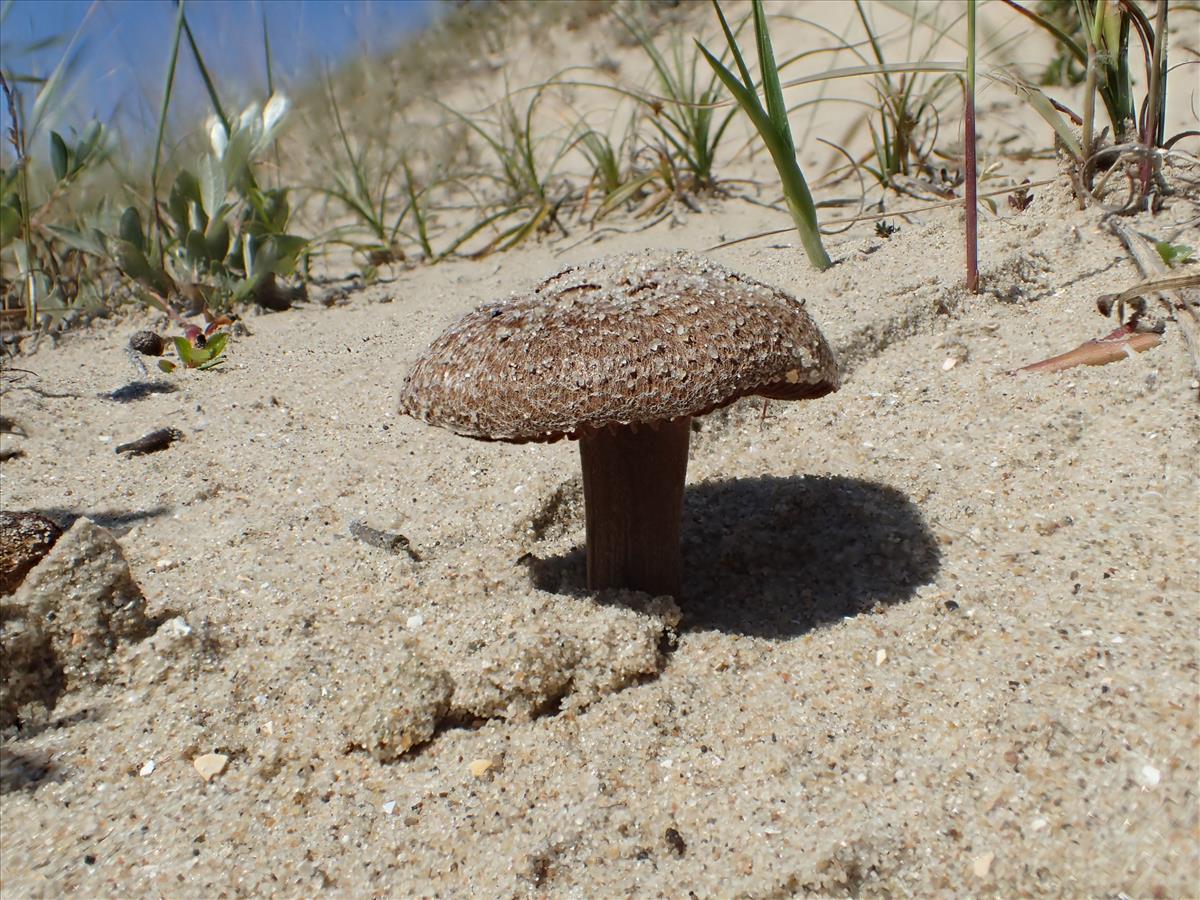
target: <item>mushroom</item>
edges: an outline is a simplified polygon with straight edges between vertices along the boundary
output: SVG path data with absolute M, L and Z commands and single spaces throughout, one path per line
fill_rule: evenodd
M 479 307 L 449 327 L 413 366 L 402 388 L 400 412 L 475 439 L 516 443 L 578 439 L 583 470 L 588 589 L 625 588 L 679 597 L 681 564 L 680 529 L 691 420 L 749 395 L 790 401 L 818 397 L 838 389 L 839 375 L 831 350 L 799 299 L 686 252 L 611 257 L 564 269 L 526 293 Z

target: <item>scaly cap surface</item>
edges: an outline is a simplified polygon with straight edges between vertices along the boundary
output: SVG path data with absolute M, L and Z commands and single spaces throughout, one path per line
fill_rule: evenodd
M 817 397 L 838 389 L 839 375 L 831 350 L 799 299 L 682 250 L 673 254 L 638 254 L 604 258 L 560 271 L 529 292 L 479 307 L 449 327 L 413 366 L 401 391 L 400 412 L 473 438 L 514 442 L 549 441 L 584 435 L 615 425 L 647 424 L 705 413 L 752 394 L 781 400 Z

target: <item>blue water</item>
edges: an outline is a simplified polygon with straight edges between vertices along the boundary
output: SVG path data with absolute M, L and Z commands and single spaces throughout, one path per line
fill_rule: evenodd
M 0 22 L 0 66 L 6 73 L 47 77 L 68 53 L 77 60 L 66 80 L 65 101 L 49 111 L 36 139 L 40 144 L 51 126 L 65 134 L 83 129 L 93 117 L 117 126 L 130 145 L 137 145 L 154 132 L 167 71 L 176 13 L 174 0 L 4 0 L 5 17 Z M 359 55 L 385 52 L 431 22 L 443 6 L 434 0 L 188 0 L 186 17 L 225 107 L 231 116 L 249 100 L 266 100 L 267 82 L 263 43 L 264 18 L 270 38 L 275 88 L 289 89 L 318 75 L 324 66 L 333 67 Z M 201 79 L 185 40 L 181 45 L 171 120 L 176 129 L 195 124 L 211 111 Z M 27 115 L 31 112 L 37 85 L 21 85 Z M 30 45 L 58 34 L 65 41 L 33 50 Z M 6 108 L 0 112 L 0 124 L 7 131 L 10 119 Z

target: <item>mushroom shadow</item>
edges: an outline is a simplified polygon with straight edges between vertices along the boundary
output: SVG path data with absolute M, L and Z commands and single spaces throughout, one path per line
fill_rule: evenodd
M 122 403 L 127 403 L 143 399 L 153 395 L 178 392 L 177 385 L 161 380 L 153 381 L 133 381 L 111 391 L 98 394 L 99 398 Z
M 909 600 L 919 586 L 933 581 L 940 564 L 940 549 L 918 508 L 901 492 L 885 484 L 837 476 L 764 477 L 707 482 L 687 487 L 684 504 L 682 625 L 685 630 L 712 630 L 771 638 L 789 638 L 826 623 Z M 542 589 L 577 595 L 585 591 L 585 549 L 580 546 L 568 553 L 538 561 L 529 567 L 535 584 Z

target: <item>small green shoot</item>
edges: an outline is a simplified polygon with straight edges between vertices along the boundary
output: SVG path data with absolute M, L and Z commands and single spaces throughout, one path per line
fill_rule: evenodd
M 1159 241 L 1154 244 L 1155 248 L 1163 262 L 1170 268 L 1186 264 L 1192 260 L 1195 252 L 1193 247 L 1180 244 L 1173 244 L 1166 241 Z
M 734 96 L 739 106 L 752 121 L 771 154 L 782 183 L 785 200 L 810 263 L 819 270 L 827 269 L 833 264 L 822 243 L 814 202 L 797 160 L 766 20 L 761 0 L 753 0 L 752 9 L 763 91 L 768 105 L 764 108 L 735 37 L 717 1 L 712 1 L 740 75 L 740 80 L 721 61 L 701 44 L 696 44 L 721 80 Z
M 184 334 L 171 339 L 181 363 L 188 369 L 208 370 L 223 364 L 227 360 L 224 354 L 228 343 L 229 333 L 217 330 L 223 326 L 233 324 L 233 319 L 225 315 L 214 317 L 206 313 L 206 317 L 210 320 L 204 330 L 195 325 L 179 320 L 177 316 L 170 317 L 182 323 Z M 166 359 L 160 359 L 157 366 L 166 373 L 173 373 L 178 365 Z
M 174 337 L 173 342 L 183 366 L 190 369 L 207 370 L 222 364 L 226 361 L 223 355 L 229 335 L 220 332 L 203 346 L 196 346 L 183 337 Z M 175 371 L 176 365 L 164 359 L 159 361 L 159 368 L 168 373 Z

